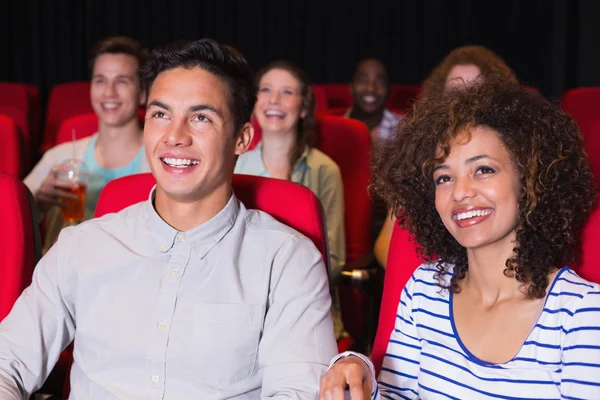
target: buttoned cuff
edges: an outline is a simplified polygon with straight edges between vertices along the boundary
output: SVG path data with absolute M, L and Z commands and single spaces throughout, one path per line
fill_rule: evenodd
M 372 388 L 371 397 L 373 399 L 376 397 L 377 389 L 378 388 L 376 379 L 374 366 L 369 358 L 364 355 L 363 354 L 351 351 L 346 351 L 339 354 L 334 357 L 331 361 L 329 365 L 328 370 L 339 360 L 350 356 L 355 356 L 359 358 L 368 365 L 371 372 L 371 384 Z

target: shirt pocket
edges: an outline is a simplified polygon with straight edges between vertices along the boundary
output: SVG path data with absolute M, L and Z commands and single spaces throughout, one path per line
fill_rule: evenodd
M 262 324 L 262 306 L 247 304 L 217 303 L 202 303 L 195 307 L 193 331 L 194 339 L 198 344 L 190 372 L 190 378 L 195 382 L 215 387 L 223 387 L 248 378 L 252 376 L 256 367 L 258 347 Z

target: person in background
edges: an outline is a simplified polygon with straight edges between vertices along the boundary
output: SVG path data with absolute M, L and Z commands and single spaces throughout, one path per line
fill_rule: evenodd
M 89 174 L 87 185 L 84 220 L 93 217 L 97 201 L 102 188 L 111 180 L 135 173 L 149 172 L 149 167 L 144 155 L 142 130 L 138 118 L 138 108 L 145 103 L 145 94 L 140 78 L 140 69 L 146 58 L 146 50 L 134 39 L 127 37 L 109 37 L 96 44 L 92 49 L 89 63 L 91 75 L 90 100 L 95 113 L 98 117 L 98 132 L 89 137 L 61 144 L 48 150 L 26 178 L 24 182 L 33 193 L 41 211 L 46 214 L 44 252 L 55 242 L 61 229 L 67 224 L 61 220 L 60 208 L 65 206 L 59 199 L 75 196 L 66 190 L 73 186 L 69 180 L 57 179 L 55 172 L 58 165 L 69 159 L 75 158 L 83 161 Z
M 254 131 L 249 119 L 257 96 L 248 63 L 238 51 L 207 38 L 193 42 L 181 42 L 154 50 L 143 72 L 148 99 L 144 136 L 145 154 L 157 183 L 146 200 L 115 213 L 63 229 L 59 239 L 36 267 L 31 285 L 19 298 L 10 314 L 0 324 L 0 399 L 9 400 L 26 398 L 44 382 L 63 349 L 74 339 L 70 399 L 276 399 L 287 398 L 307 400 L 317 397 L 319 379 L 336 349 L 330 312 L 331 300 L 323 258 L 311 240 L 260 211 L 247 209 L 233 194 L 232 182 L 235 159 L 249 147 Z
M 292 181 L 304 185 L 313 191 L 322 203 L 325 213 L 330 254 L 332 280 L 336 280 L 345 261 L 344 210 L 343 191 L 340 169 L 332 159 L 313 146 L 315 139 L 315 102 L 309 79 L 303 71 L 294 64 L 284 61 L 277 61 L 270 64 L 259 72 L 257 77 L 258 93 L 254 114 L 262 130 L 262 139 L 256 148 L 240 156 L 236 164 L 235 173 L 265 176 Z
M 417 104 L 396 138 L 374 161 L 374 186 L 389 203 L 421 248 L 426 262 L 417 269 L 402 291 L 395 322 L 377 386 L 369 360 L 360 354 L 342 354 L 322 380 L 320 399 L 343 400 L 344 385 L 348 383 L 355 399 L 370 394 L 374 398 L 442 398 L 600 399 L 600 286 L 576 275 L 581 258 L 582 231 L 596 203 L 597 193 L 579 129 L 567 114 L 541 96 L 513 84 L 488 82 L 446 95 L 430 95 Z
M 435 67 L 423 84 L 423 89 L 421 93 L 422 99 L 431 95 L 437 95 L 451 88 L 465 88 L 491 79 L 508 84 L 517 84 L 518 80 L 511 68 L 497 55 L 492 51 L 483 46 L 473 45 L 456 48 L 450 52 L 442 61 L 439 65 Z
M 350 85 L 350 90 L 353 100 L 353 104 L 351 108 L 347 110 L 344 116 L 358 120 L 366 124 L 370 132 L 372 142 L 375 146 L 383 140 L 391 139 L 395 133 L 396 126 L 401 117 L 385 108 L 385 103 L 389 96 L 391 89 L 391 85 L 387 68 L 381 60 L 373 58 L 368 58 L 359 62 Z
M 240 156 L 235 167 L 235 173 L 271 177 L 296 182 L 309 188 L 318 198 L 323 206 L 326 223 L 330 260 L 330 282 L 333 288 L 341 273 L 341 269 L 345 262 L 344 197 L 340 168 L 331 158 L 312 146 L 315 140 L 315 100 L 308 76 L 298 66 L 286 61 L 276 61 L 263 68 L 257 75 L 258 93 L 254 113 L 262 131 L 262 139 L 256 148 Z M 344 334 L 338 300 L 334 290 L 334 304 L 332 311 L 334 318 L 336 335 L 338 339 Z
M 423 84 L 422 98 L 439 95 L 451 89 L 463 90 L 473 85 L 492 80 L 508 85 L 518 83 L 517 77 L 508 65 L 497 55 L 492 51 L 482 46 L 464 46 L 453 50 L 447 55 L 439 65 L 435 67 Z M 390 241 L 396 217 L 389 212 L 375 241 L 374 248 L 374 254 L 379 264 L 385 268 L 387 261 Z

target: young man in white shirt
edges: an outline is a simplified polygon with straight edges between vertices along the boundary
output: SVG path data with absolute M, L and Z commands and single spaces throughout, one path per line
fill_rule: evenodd
M 237 51 L 207 39 L 155 49 L 143 73 L 149 98 L 143 139 L 148 162 L 158 184 L 147 200 L 116 213 L 66 229 L 37 267 L 32 284 L 19 299 L 9 316 L 0 324 L 0 399 L 22 399 L 42 385 L 64 347 L 74 339 L 74 362 L 71 373 L 71 399 L 173 399 L 272 398 L 315 399 L 319 381 L 336 349 L 331 318 L 327 273 L 321 255 L 310 240 L 262 212 L 247 210 L 232 193 L 232 177 L 236 158 L 248 148 L 254 132 L 249 120 L 256 97 L 252 76 L 244 58 Z

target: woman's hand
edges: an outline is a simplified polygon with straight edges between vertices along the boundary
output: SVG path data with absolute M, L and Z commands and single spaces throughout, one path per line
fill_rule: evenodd
M 361 400 L 370 399 L 372 390 L 371 371 L 368 365 L 361 359 L 355 356 L 349 356 L 338 361 L 333 365 L 321 379 L 319 395 L 319 400 L 345 400 L 345 390 L 349 390 L 351 400 Z

